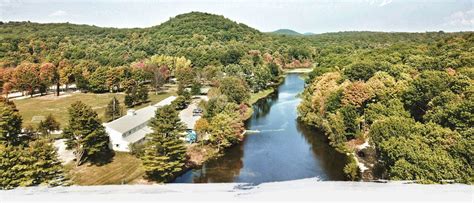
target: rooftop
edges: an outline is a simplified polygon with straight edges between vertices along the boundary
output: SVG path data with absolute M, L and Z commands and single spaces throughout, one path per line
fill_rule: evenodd
M 155 112 L 157 108 L 167 105 L 171 104 L 171 102 L 175 100 L 177 96 L 171 96 L 154 105 L 145 107 L 141 109 L 137 110 L 134 110 L 126 115 L 120 118 L 108 123 L 105 123 L 104 126 L 108 127 L 122 134 L 138 126 L 147 122 L 152 118 L 155 116 Z

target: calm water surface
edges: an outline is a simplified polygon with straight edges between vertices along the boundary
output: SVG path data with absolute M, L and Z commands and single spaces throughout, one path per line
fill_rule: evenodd
M 254 116 L 246 122 L 246 129 L 259 131 L 259 133 L 248 134 L 242 143 L 228 149 L 222 157 L 207 163 L 200 168 L 191 170 L 176 179 L 175 183 L 200 183 L 223 182 L 236 182 L 257 183 L 289 180 L 314 177 L 318 177 L 322 180 L 344 180 L 343 168 L 345 163 L 345 156 L 337 152 L 329 146 L 327 140 L 322 132 L 307 126 L 297 121 L 297 106 L 301 100 L 297 95 L 304 90 L 304 80 L 297 74 L 289 74 L 283 83 L 274 94 L 254 104 Z

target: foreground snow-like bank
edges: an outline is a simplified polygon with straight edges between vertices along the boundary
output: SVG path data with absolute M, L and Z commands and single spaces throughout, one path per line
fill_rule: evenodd
M 353 182 L 317 181 L 317 179 L 303 179 L 290 181 L 267 183 L 256 185 L 237 183 L 186 184 L 140 185 L 81 186 L 59 187 L 52 188 L 38 187 L 19 188 L 7 191 L 0 191 L 0 202 L 25 201 L 69 202 L 74 201 L 82 202 L 95 201 L 113 201 L 117 202 L 124 201 L 130 202 L 139 201 L 150 201 L 165 200 L 176 201 L 217 200 L 222 201 L 245 200 L 262 200 L 295 201 L 301 200 L 310 201 L 371 201 L 375 202 L 386 201 L 432 201 L 455 202 L 473 202 L 473 187 L 469 185 L 456 184 L 446 185 L 434 185 L 404 184 L 400 182 L 382 183 L 360 182 Z

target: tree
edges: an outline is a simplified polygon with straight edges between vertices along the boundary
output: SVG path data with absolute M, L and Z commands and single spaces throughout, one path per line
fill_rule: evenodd
M 32 97 L 33 95 L 35 90 L 40 86 L 39 67 L 37 64 L 25 62 L 16 67 L 16 68 L 13 74 L 13 84 L 14 82 L 16 88 L 22 91 L 27 91 Z
M 157 109 L 155 116 L 149 125 L 154 132 L 147 135 L 146 136 L 147 141 L 144 155 L 141 157 L 146 174 L 149 179 L 161 182 L 167 182 L 171 180 L 184 169 L 186 158 L 186 150 L 183 141 L 179 139 L 180 135 L 179 134 L 184 131 L 185 128 L 183 123 L 181 122 L 177 112 L 172 106 L 168 105 Z
M 63 60 L 61 60 L 58 65 L 59 76 L 59 80 L 60 84 L 66 85 L 66 90 L 68 89 L 68 85 L 74 82 L 75 80 L 74 74 L 75 72 L 74 68 L 69 60 L 65 59 Z M 57 83 L 57 92 L 59 92 L 59 83 Z
M 229 102 L 233 102 L 239 104 L 243 102 L 246 102 L 250 97 L 250 92 L 246 84 L 241 79 L 234 77 L 227 77 L 220 80 L 219 89 L 219 91 L 228 98 Z
M 29 152 L 35 159 L 30 170 L 32 170 L 32 185 L 44 184 L 52 186 L 56 186 L 65 184 L 66 178 L 60 161 L 59 161 L 57 152 L 50 139 L 45 138 L 41 138 L 31 142 L 29 145 Z
M 180 84 L 186 87 L 190 85 L 193 81 L 195 77 L 195 76 L 194 72 L 192 68 L 188 66 L 186 66 L 184 67 L 176 68 L 175 73 L 176 78 Z
M 108 121 L 112 121 L 122 116 L 122 109 L 120 103 L 116 97 L 114 96 L 110 102 L 108 104 L 105 111 L 105 116 L 104 116 L 107 120 Z
M 449 88 L 449 81 L 450 77 L 447 73 L 438 71 L 423 71 L 411 84 L 408 90 L 402 96 L 404 102 L 407 109 L 412 115 L 416 120 L 422 120 L 423 116 L 428 109 L 428 103 L 436 96 L 445 91 Z
M 214 117 L 212 119 L 209 126 L 210 130 L 210 141 L 217 147 L 218 151 L 227 147 L 231 146 L 231 144 L 235 143 L 242 140 L 243 123 L 239 115 L 231 114 L 223 112 L 218 114 Z
M 235 64 L 239 63 L 240 59 L 244 54 L 243 52 L 237 49 L 233 48 L 223 53 L 220 59 L 221 64 L 225 66 L 226 65 L 231 64 Z
M 148 96 L 148 90 L 146 86 L 145 85 L 141 85 L 138 87 L 138 91 L 136 96 L 137 98 L 135 99 L 141 103 L 147 102 L 149 97 Z
M 33 184 L 31 173 L 31 167 L 34 162 L 34 156 L 32 156 L 22 147 L 10 145 L 0 144 L 0 189 L 9 189 L 14 188 L 20 186 L 29 186 Z
M 201 83 L 200 83 L 196 81 L 195 81 L 192 86 L 191 89 L 191 94 L 194 95 L 200 95 L 201 93 L 201 85 L 202 87 Z
M 124 104 L 128 107 L 133 107 L 134 103 L 134 99 L 132 95 L 130 94 L 126 94 L 124 100 Z
M 52 114 L 49 114 L 44 121 L 42 119 L 38 125 L 38 131 L 43 135 L 48 135 L 52 132 L 55 131 L 60 130 L 60 123 L 56 121 Z
M 51 85 L 60 83 L 59 82 L 59 74 L 57 69 L 55 65 L 51 63 L 43 63 L 40 67 L 40 75 L 39 73 L 41 83 L 46 89 L 50 88 Z M 57 92 L 56 93 L 58 97 L 59 95 L 59 88 L 57 88 Z
M 357 108 L 351 105 L 348 105 L 341 108 L 340 111 L 343 117 L 344 124 L 345 128 L 345 132 L 347 139 L 355 139 L 360 132 L 359 112 L 358 114 L 357 109 Z
M 356 81 L 360 80 L 365 81 L 372 77 L 373 75 L 376 71 L 375 65 L 370 63 L 364 62 L 356 62 L 352 64 L 345 68 L 343 72 L 345 76 L 347 76 L 350 80 L 355 81 Z
M 0 101 L 0 143 L 7 144 L 15 144 L 19 142 L 19 136 L 21 132 L 22 119 L 18 112 L 18 111 L 13 103 L 4 101 Z
M 179 96 L 172 102 L 172 106 L 177 110 L 182 110 L 184 109 L 189 105 L 190 101 L 188 100 L 183 96 Z
M 67 147 L 74 148 L 76 156 L 76 164 L 79 165 L 84 161 L 88 160 L 94 163 L 97 163 L 108 160 L 101 160 L 101 155 L 110 155 L 109 141 L 109 137 L 106 132 L 99 119 L 96 112 L 92 110 L 92 108 L 79 101 L 73 103 L 69 109 L 69 119 L 68 126 L 63 130 L 63 135 L 67 140 Z
M 89 79 L 89 87 L 92 92 L 99 93 L 107 92 L 109 89 L 106 82 L 107 80 L 109 68 L 107 67 L 100 67 L 94 71 L 91 75 Z

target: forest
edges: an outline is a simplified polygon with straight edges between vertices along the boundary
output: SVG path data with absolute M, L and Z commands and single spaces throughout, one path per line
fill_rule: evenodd
M 317 48 L 316 65 L 307 81 L 308 86 L 302 95 L 303 100 L 298 108 L 301 120 L 324 130 L 332 145 L 342 152 L 355 153 L 354 143 L 368 142 L 375 153 L 368 153 L 375 160 L 373 172 L 378 171 L 378 175 L 371 177 L 393 180 L 411 180 L 423 183 L 438 183 L 455 182 L 472 183 L 474 175 L 473 166 L 474 141 L 473 132 L 474 117 L 473 98 L 474 36 L 472 32 L 460 33 L 360 33 L 321 34 L 310 39 Z M 353 159 L 344 169 L 351 179 L 359 179 L 357 160 Z M 364 157 L 357 153 L 356 158 Z
M 179 15 L 160 25 L 147 28 L 122 29 L 70 24 L 42 24 L 30 22 L 0 22 L 0 85 L 5 96 L 12 92 L 22 92 L 29 95 L 44 94 L 54 88 L 59 96 L 60 87 L 74 84 L 79 91 L 95 93 L 122 92 L 126 95 L 124 103 L 129 107 L 147 101 L 148 90 L 158 92 L 172 76 L 178 80 L 178 94 L 186 101 L 191 93 L 184 89 L 198 89 L 203 85 L 210 85 L 209 101 L 201 104 L 204 110 L 203 118 L 197 122 L 196 131 L 212 135 L 208 146 L 219 151 L 242 139 L 243 121 L 248 114 L 250 94 L 264 90 L 278 82 L 283 70 L 295 68 L 313 68 L 306 80 L 307 85 L 298 108 L 300 120 L 325 132 L 332 146 L 342 152 L 355 153 L 354 143 L 370 143 L 376 163 L 371 172 L 379 171 L 380 175 L 373 177 L 394 180 L 412 180 L 424 183 L 440 183 L 453 182 L 472 183 L 474 175 L 473 166 L 474 149 L 473 122 L 474 32 L 446 33 L 442 32 L 416 33 L 345 32 L 311 35 L 292 35 L 264 33 L 221 16 L 196 12 Z M 47 135 L 58 128 L 52 118 L 44 127 L 29 131 L 26 137 L 15 105 L 5 99 L 1 102 L 0 143 L 0 156 L 3 160 L 0 166 L 0 187 L 5 188 L 42 184 L 54 185 L 67 183 Z M 180 104 L 158 111 L 150 126 L 156 131 L 149 136 L 150 144 L 137 153 L 143 161 L 149 179 L 160 182 L 167 182 L 184 169 L 186 159 L 181 141 L 168 137 L 177 133 L 183 126 L 176 119 Z M 104 143 L 108 142 L 96 113 L 87 104 L 74 103 L 69 110 L 70 122 L 64 129 L 64 137 L 70 139 L 70 145 L 85 154 L 85 161 L 93 162 L 97 154 L 108 153 Z M 355 154 L 344 169 L 350 179 L 357 180 L 362 178 L 357 164 L 359 157 Z M 42 156 L 26 159 L 26 155 L 41 152 Z

